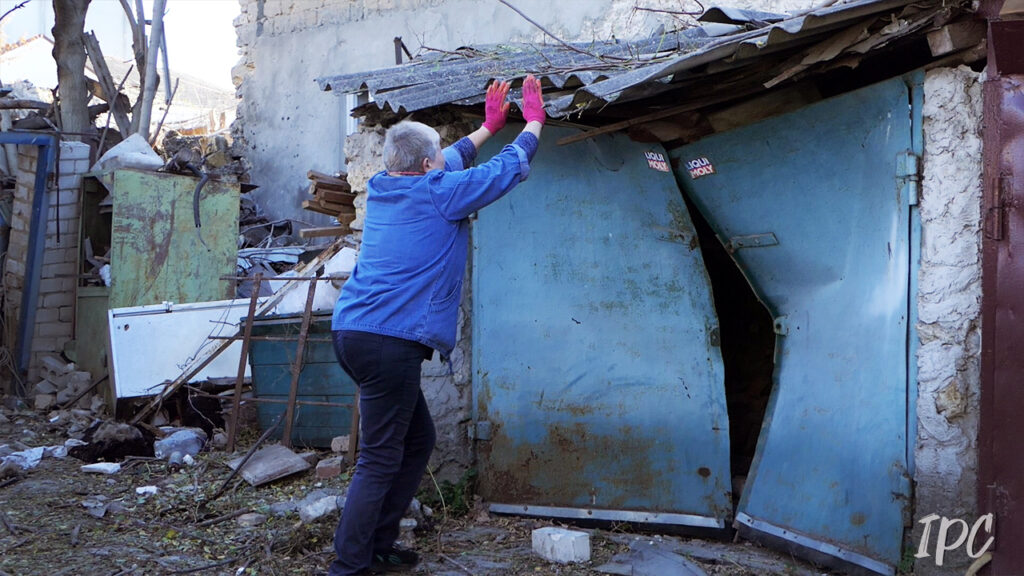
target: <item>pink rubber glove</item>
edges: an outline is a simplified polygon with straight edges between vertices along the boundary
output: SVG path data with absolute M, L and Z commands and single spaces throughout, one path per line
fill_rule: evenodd
M 507 114 L 511 103 L 505 101 L 510 87 L 509 82 L 499 82 L 495 81 L 490 84 L 487 89 L 485 101 L 485 120 L 482 126 L 486 128 L 493 136 L 505 126 Z
M 528 122 L 532 121 L 536 121 L 542 124 L 545 122 L 546 116 L 541 95 L 541 82 L 532 75 L 528 75 L 524 81 L 522 91 L 523 97 L 521 107 L 524 119 Z

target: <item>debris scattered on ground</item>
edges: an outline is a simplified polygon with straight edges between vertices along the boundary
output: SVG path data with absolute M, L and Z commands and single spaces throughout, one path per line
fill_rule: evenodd
M 307 470 L 312 467 L 309 463 L 291 450 L 278 444 L 264 447 L 254 453 L 250 459 L 239 469 L 239 473 L 251 486 L 259 486 L 290 475 Z M 242 457 L 227 463 L 233 469 L 238 469 L 242 464 Z

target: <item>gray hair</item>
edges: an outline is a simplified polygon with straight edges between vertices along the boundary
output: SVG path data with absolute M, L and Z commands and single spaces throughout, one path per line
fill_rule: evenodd
M 402 121 L 387 130 L 383 152 L 385 167 L 389 172 L 418 172 L 422 170 L 422 160 L 426 158 L 434 158 L 440 149 L 440 137 L 436 130 L 424 124 L 413 121 Z

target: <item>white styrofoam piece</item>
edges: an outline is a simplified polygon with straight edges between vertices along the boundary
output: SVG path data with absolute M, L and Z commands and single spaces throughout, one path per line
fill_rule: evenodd
M 248 312 L 249 298 L 197 303 L 152 305 L 111 309 L 108 315 L 108 324 L 110 339 L 110 368 L 117 398 L 123 398 L 153 395 L 160 392 L 164 383 L 178 378 L 202 348 L 219 346 L 222 341 L 209 338 L 213 336 L 227 337 L 237 333 L 239 324 Z M 197 380 L 218 377 L 236 378 L 241 350 L 241 342 L 237 340 L 192 379 Z M 246 365 L 246 376 L 250 368 Z
M 532 535 L 532 548 L 534 552 L 549 561 L 560 563 L 585 562 L 590 560 L 591 552 L 589 533 L 556 527 L 546 527 L 533 530 Z
M 332 310 L 337 300 L 341 287 L 355 265 L 357 252 L 351 248 L 345 246 L 336 255 L 324 264 L 324 276 L 332 278 L 330 281 L 318 281 L 311 311 L 316 312 Z M 274 310 L 274 314 L 286 314 L 303 313 L 307 297 L 307 289 L 304 285 L 289 291 L 281 300 Z M 287 283 L 287 280 L 270 280 L 270 285 L 275 292 L 282 286 Z M 284 277 L 298 276 L 292 271 L 278 275 Z

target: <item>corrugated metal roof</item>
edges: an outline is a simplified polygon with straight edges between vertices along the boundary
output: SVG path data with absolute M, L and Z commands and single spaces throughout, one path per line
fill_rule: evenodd
M 409 112 L 446 104 L 480 104 L 490 79 L 516 80 L 531 72 L 545 81 L 545 98 L 550 115 L 561 116 L 619 101 L 624 102 L 672 89 L 670 83 L 748 64 L 771 54 L 793 52 L 867 20 L 877 23 L 882 15 L 890 18 L 892 24 L 840 46 L 825 46 L 815 62 L 803 66 L 798 60 L 790 71 L 853 53 L 862 54 L 936 23 L 939 14 L 949 14 L 956 8 L 937 0 L 858 0 L 790 16 L 725 8 L 711 8 L 701 18 L 702 26 L 631 41 L 560 44 L 504 44 L 468 47 L 445 53 L 431 53 L 400 66 L 378 70 L 317 78 L 321 89 L 343 93 L 368 92 L 380 108 Z

